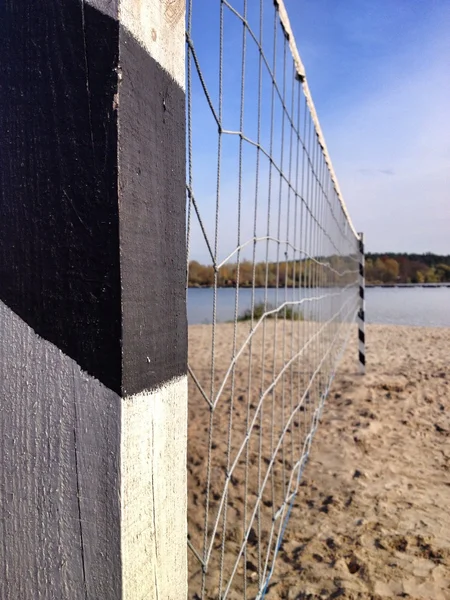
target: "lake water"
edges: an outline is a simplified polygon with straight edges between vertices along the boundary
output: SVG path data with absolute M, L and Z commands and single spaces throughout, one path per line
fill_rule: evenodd
M 442 327 L 450 327 L 450 288 L 418 288 L 367 288 L 366 293 L 366 321 L 370 323 Z M 208 323 L 212 322 L 212 311 L 213 289 L 190 288 L 188 292 L 188 324 Z M 217 322 L 234 320 L 235 290 L 231 288 L 223 288 L 218 290 L 217 301 Z M 251 289 L 239 289 L 239 315 L 251 307 Z M 330 290 L 319 290 L 303 290 L 308 295 L 324 295 L 330 293 Z M 255 289 L 255 303 L 263 301 L 265 289 Z M 276 305 L 276 290 L 268 289 L 268 303 Z M 284 299 L 284 290 L 278 290 L 278 306 Z M 309 302 L 301 306 L 306 317 Z M 289 293 L 287 299 L 293 298 Z

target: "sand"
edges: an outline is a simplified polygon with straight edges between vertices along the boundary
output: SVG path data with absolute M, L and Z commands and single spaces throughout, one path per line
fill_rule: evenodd
M 267 599 L 368 598 L 450 599 L 450 329 L 379 326 L 367 326 L 367 375 L 357 375 L 356 331 L 351 330 L 351 341 L 327 399 L 294 504 L 267 593 Z M 277 510 L 296 483 L 288 478 L 304 447 L 304 443 L 332 361 L 325 360 L 300 410 L 295 411 L 290 398 L 298 398 L 338 329 L 327 327 L 321 346 L 312 344 L 307 352 L 287 368 L 273 392 L 266 395 L 258 413 L 259 398 L 286 361 L 320 326 L 301 322 L 283 331 L 279 324 L 274 352 L 275 323 L 267 325 L 264 341 L 261 330 L 255 334 L 251 351 L 245 349 L 224 386 L 214 413 L 191 379 L 188 465 L 190 542 L 202 557 L 206 502 L 209 503 L 208 546 L 211 550 L 202 594 L 202 567 L 197 558 L 189 551 L 190 598 L 222 598 L 231 579 L 227 599 L 253 598 L 273 559 L 271 554 L 264 574 L 267 549 L 274 546 L 278 530 Z M 207 326 L 190 327 L 190 364 L 209 399 L 211 328 Z M 216 329 L 215 390 L 219 390 L 229 365 L 233 343 L 233 326 L 225 324 Z M 248 326 L 240 326 L 236 347 L 240 347 L 248 335 Z M 209 495 L 206 489 L 209 447 L 211 447 Z M 273 450 L 283 431 L 285 435 L 272 464 Z M 249 443 L 245 446 L 245 431 L 253 423 Z M 258 501 L 258 491 L 268 472 L 267 483 Z M 248 365 L 250 355 L 253 359 L 250 386 Z M 265 365 L 262 369 L 261 352 L 265 347 Z M 231 477 L 227 479 L 225 471 L 233 465 Z M 248 544 L 242 543 L 248 530 Z M 207 436 L 213 423 L 213 436 Z M 222 493 L 228 480 L 227 495 Z

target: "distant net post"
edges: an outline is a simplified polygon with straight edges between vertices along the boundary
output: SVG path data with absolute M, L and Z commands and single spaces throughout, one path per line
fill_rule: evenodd
M 359 296 L 358 327 L 359 355 L 359 369 L 361 374 L 365 374 L 366 368 L 365 334 L 365 260 L 364 237 L 363 233 L 359 233 Z
M 185 0 L 59 0 L 48 2 L 0 2 L 0 82 L 0 540 L 0 598 L 14 600 L 54 599 L 89 600 L 182 600 L 187 598 L 186 500 L 187 392 L 187 332 L 185 279 L 186 252 L 185 209 Z

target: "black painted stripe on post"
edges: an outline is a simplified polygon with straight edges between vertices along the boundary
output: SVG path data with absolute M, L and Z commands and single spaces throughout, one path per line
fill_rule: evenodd
M 55 344 L 88 372 L 116 391 L 121 391 L 121 327 L 118 194 L 117 179 L 117 114 L 114 107 L 114 96 L 117 90 L 117 76 L 119 29 L 117 22 L 86 4 L 82 15 L 80 4 L 71 0 L 54 2 L 0 2 L 0 21 L 3 25 L 0 40 L 0 164 L 0 298 L 42 337 Z
M 359 336 L 358 334 L 359 340 L 360 342 L 365 343 L 365 335 L 364 330 L 363 332 L 360 328 L 359 330 Z
M 0 298 L 42 337 L 55 344 L 84 370 L 118 393 L 127 395 L 154 388 L 177 375 L 186 374 L 187 334 L 184 281 L 185 259 L 185 217 L 184 91 L 171 77 L 116 20 L 89 5 L 69 0 L 54 2 L 3 2 L 0 6 L 1 35 L 0 40 L 0 165 Z M 123 83 L 118 82 L 118 72 L 123 73 Z
M 123 393 L 129 395 L 150 388 L 187 372 L 187 334 L 185 280 L 186 258 L 185 213 L 185 92 L 136 40 L 128 31 L 121 26 L 120 33 L 121 66 L 123 77 L 119 93 L 120 148 L 119 163 L 121 267 L 123 322 Z
M 359 352 L 359 361 L 364 367 L 366 362 L 365 356 L 366 355 L 361 352 Z

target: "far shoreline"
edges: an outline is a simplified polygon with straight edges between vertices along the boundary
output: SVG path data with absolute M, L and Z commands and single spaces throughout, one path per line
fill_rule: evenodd
M 450 288 L 450 282 L 443 282 L 441 283 L 366 283 L 365 286 L 367 288 L 374 288 L 378 287 L 383 288 Z
M 440 283 L 366 283 L 365 288 L 450 288 L 450 282 L 444 282 Z M 264 286 L 256 286 L 241 284 L 238 289 L 253 289 L 257 290 L 264 289 L 276 289 L 280 290 L 287 289 L 312 289 L 315 287 L 332 288 L 335 286 L 303 286 L 299 287 L 285 286 L 276 286 L 272 285 Z M 210 285 L 188 285 L 188 289 L 214 289 L 214 286 Z M 216 289 L 235 289 L 238 287 L 234 285 L 218 285 Z

